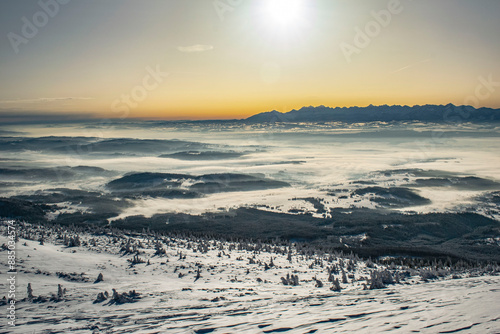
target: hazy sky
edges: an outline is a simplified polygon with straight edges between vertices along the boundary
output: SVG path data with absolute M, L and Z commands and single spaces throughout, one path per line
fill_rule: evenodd
M 469 104 L 500 108 L 500 0 L 400 0 L 342 0 L 103 0 L 0 1 L 0 110 L 6 112 L 91 113 L 109 117 L 147 117 L 171 119 L 238 118 L 273 109 L 284 111 L 311 105 L 346 106 L 376 104 Z

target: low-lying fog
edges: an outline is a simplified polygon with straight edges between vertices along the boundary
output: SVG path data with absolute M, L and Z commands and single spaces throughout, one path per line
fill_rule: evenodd
M 0 197 L 16 196 L 23 199 L 41 198 L 48 203 L 59 203 L 60 210 L 104 211 L 108 204 L 117 219 L 133 215 L 151 216 L 157 213 L 180 212 L 199 214 L 209 211 L 224 211 L 230 208 L 249 206 L 272 211 L 298 214 L 309 212 L 319 217 L 328 217 L 331 209 L 360 207 L 415 212 L 473 211 L 499 220 L 500 156 L 498 149 L 500 128 L 490 125 L 428 125 L 420 123 L 377 123 L 348 125 L 339 123 L 261 124 L 248 124 L 224 122 L 213 123 L 199 122 L 191 123 L 139 122 L 131 123 L 59 125 L 30 127 L 3 127 L 8 131 L 18 131 L 0 138 Z M 67 189 L 84 191 L 76 193 Z

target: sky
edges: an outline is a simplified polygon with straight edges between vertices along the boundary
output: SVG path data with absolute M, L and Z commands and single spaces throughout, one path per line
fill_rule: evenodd
M 18 0 L 0 2 L 0 113 L 7 115 L 33 115 L 52 117 L 59 114 L 92 117 L 171 119 L 233 119 L 273 110 L 284 112 L 304 106 L 340 106 L 449 104 L 500 108 L 500 19 L 500 1 L 496 0 L 384 0 L 150 0 L 144 1 L 122 0 Z

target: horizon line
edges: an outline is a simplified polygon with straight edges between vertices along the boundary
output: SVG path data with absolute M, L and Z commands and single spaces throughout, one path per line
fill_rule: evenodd
M 371 104 L 364 106 L 339 106 L 315 105 L 303 106 L 298 109 L 292 109 L 281 112 L 276 109 L 254 113 L 244 118 L 177 118 L 156 116 L 148 117 L 135 117 L 103 116 L 93 112 L 69 112 L 65 111 L 57 112 L 35 111 L 22 111 L 0 110 L 0 120 L 4 125 L 20 123 L 27 124 L 41 124 L 49 122 L 66 123 L 87 121 L 91 122 L 110 119 L 116 122 L 123 121 L 155 121 L 178 122 L 190 122 L 229 121 L 243 121 L 254 116 L 262 114 L 273 113 L 286 114 L 293 111 L 298 111 L 305 108 L 318 108 L 341 109 L 368 108 L 373 107 L 377 108 L 384 107 L 409 107 L 407 108 L 430 106 L 437 106 L 444 107 L 450 105 L 459 108 L 471 108 L 475 110 L 486 109 L 500 110 L 500 108 L 495 108 L 483 106 L 479 107 L 475 107 L 470 105 L 456 105 L 451 102 L 446 104 L 420 104 L 408 105 L 390 104 L 375 105 Z M 28 117 L 31 120 L 20 122 Z

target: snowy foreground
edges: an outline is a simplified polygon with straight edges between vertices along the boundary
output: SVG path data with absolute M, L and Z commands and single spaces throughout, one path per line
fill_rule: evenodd
M 35 227 L 26 224 L 18 231 L 17 256 L 16 327 L 9 327 L 5 318 L 0 325 L 0 333 L 295 333 L 378 333 L 384 332 L 407 333 L 500 333 L 500 278 L 497 265 L 479 269 L 448 269 L 445 264 L 425 268 L 409 267 L 396 263 L 385 265 L 363 261 L 352 255 L 322 254 L 301 245 L 282 244 L 278 245 L 254 244 L 170 236 L 127 234 L 117 231 L 90 234 L 72 229 Z M 0 287 L 5 296 L 8 289 L 6 279 L 2 279 Z M 1 274 L 4 278 L 8 270 L 6 262 L 2 260 Z M 0 244 L 9 242 L 3 229 Z M 7 258 L 7 250 L 1 249 L 0 256 Z M 33 294 L 28 296 L 28 282 Z M 102 281 L 96 279 L 102 273 Z

